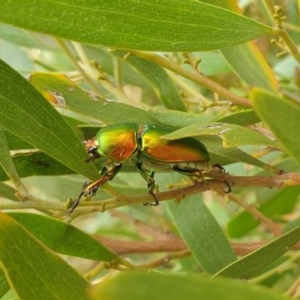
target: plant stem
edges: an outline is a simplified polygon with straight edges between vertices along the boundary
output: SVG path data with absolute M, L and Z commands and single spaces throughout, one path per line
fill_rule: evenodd
M 184 69 L 181 66 L 154 53 L 138 51 L 130 51 L 131 54 L 135 55 L 144 59 L 160 65 L 161 66 L 171 71 L 191 80 L 200 84 L 201 85 L 218 94 L 235 104 L 247 107 L 251 107 L 250 101 L 245 98 L 232 93 L 227 89 L 198 72 L 191 72 Z
M 249 213 L 257 220 L 264 224 L 266 228 L 276 236 L 280 236 L 282 233 L 282 231 L 279 225 L 275 223 L 269 218 L 267 217 L 257 209 L 253 206 L 244 201 L 243 201 L 231 194 L 228 195 L 228 196 L 230 200 L 231 200 L 241 207 L 243 208 Z
M 297 47 L 297 46 L 294 42 L 290 37 L 286 29 L 284 28 L 283 23 L 286 19 L 286 17 L 282 14 L 282 10 L 281 6 L 275 5 L 274 4 L 272 0 L 264 0 L 264 6 L 267 11 L 268 15 L 268 16 L 272 16 L 272 20 L 271 21 L 273 26 L 275 26 L 274 31 L 274 33 L 278 34 L 281 38 L 285 45 L 285 52 L 289 52 L 294 58 L 299 64 L 300 62 L 300 53 Z
M 290 37 L 286 30 L 283 28 L 281 28 L 280 33 L 279 33 L 282 39 L 290 51 L 291 54 L 295 59 L 299 64 L 300 62 L 300 53 L 297 47 L 293 41 Z
M 90 86 L 96 94 L 101 95 L 101 91 L 91 78 L 89 77 L 83 69 L 78 63 L 76 59 L 73 55 L 71 51 L 69 49 L 66 44 L 62 39 L 58 38 L 56 38 L 56 40 L 59 45 L 63 50 L 83 78 Z
M 160 202 L 172 199 L 183 199 L 188 196 L 197 193 L 212 190 L 219 192 L 224 193 L 224 189 L 228 186 L 223 182 L 227 182 L 232 188 L 241 187 L 248 187 L 253 186 L 257 187 L 280 188 L 291 186 L 300 186 L 300 173 L 285 173 L 273 176 L 234 176 L 223 173 L 219 176 L 214 176 L 215 179 L 209 179 L 202 182 L 197 182 L 190 186 L 158 193 L 156 195 Z M 121 198 L 110 199 L 101 201 L 82 202 L 73 214 L 79 214 L 97 211 L 104 211 L 113 209 L 118 207 L 141 203 L 148 203 L 153 201 L 152 195 L 147 194 L 143 195 L 137 195 L 125 196 Z
M 213 179 L 208 179 L 202 182 L 196 182 L 192 185 L 185 187 L 158 193 L 156 195 L 160 202 L 172 199 L 183 199 L 188 196 L 193 194 L 210 190 L 216 191 L 223 194 L 226 187 L 227 190 L 229 184 L 232 189 L 239 187 L 248 187 L 253 186 L 257 187 L 278 188 L 282 188 L 292 186 L 300 186 L 300 173 L 284 173 L 279 175 L 269 176 L 235 176 L 224 173 L 219 174 L 219 176 L 213 173 Z M 102 212 L 123 206 L 141 203 L 153 202 L 153 196 L 149 194 L 144 195 L 131 195 L 118 197 L 111 199 L 100 201 L 81 202 L 72 215 L 72 218 L 85 213 L 94 212 Z M 14 202 L 0 197 L 0 209 L 16 209 L 33 208 L 41 210 L 51 210 L 62 211 L 67 214 L 66 205 L 63 203 L 52 201 L 47 201 L 29 198 L 26 202 Z

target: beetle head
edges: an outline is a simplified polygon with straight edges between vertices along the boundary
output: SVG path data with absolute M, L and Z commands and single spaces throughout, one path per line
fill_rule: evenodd
M 98 146 L 96 139 L 92 139 L 84 141 L 85 148 L 89 156 L 90 157 L 85 160 L 85 162 L 95 161 L 94 160 L 101 157 L 101 155 L 97 152 Z

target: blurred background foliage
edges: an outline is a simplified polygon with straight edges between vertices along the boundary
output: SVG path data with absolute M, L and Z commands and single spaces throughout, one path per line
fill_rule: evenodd
M 244 298 L 277 299 L 300 298 L 299 266 L 300 213 L 299 209 L 300 121 L 300 54 L 296 46 L 300 43 L 299 9 L 297 1 L 216 1 L 179 1 L 175 0 L 153 1 L 60 1 L 5 1 L 0 12 L 0 180 L 0 260 L 2 265 L 0 291 L 1 299 L 141 299 L 177 299 L 202 297 L 206 299 L 233 299 Z M 178 174 L 156 174 L 156 181 L 168 199 L 156 207 L 146 207 L 141 204 L 148 197 L 146 183 L 132 166 L 128 165 L 90 201 L 85 202 L 70 216 L 67 211 L 68 203 L 79 194 L 85 180 L 95 180 L 104 161 L 85 164 L 86 154 L 81 141 L 91 137 L 103 126 L 119 122 L 164 125 L 174 132 L 165 138 L 173 139 L 189 136 L 197 137 L 207 146 L 213 163 L 221 164 L 230 175 L 248 177 L 249 186 L 233 188 L 230 194 L 209 190 L 184 196 L 181 191 L 194 184 L 190 179 Z M 259 175 L 270 179 L 271 185 L 262 185 Z M 287 175 L 285 181 L 279 181 L 282 172 Z

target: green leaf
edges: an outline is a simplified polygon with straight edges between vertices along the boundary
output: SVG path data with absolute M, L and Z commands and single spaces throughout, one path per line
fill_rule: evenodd
M 50 250 L 44 246 L 24 228 L 14 220 L 2 212 L 1 214 L 0 223 L 0 260 L 7 278 L 12 287 L 15 291 L 20 299 L 24 300 L 57 299 L 87 299 L 86 292 L 88 284 L 84 279 L 69 266 L 58 256 Z
M 256 86 L 264 88 L 269 90 L 276 91 L 278 83 L 272 70 L 265 59 L 262 54 L 254 43 L 247 43 L 249 44 L 238 45 L 233 47 L 222 49 L 220 51 L 231 66 L 237 75 L 242 79 L 248 84 L 252 86 Z M 238 13 L 241 12 L 236 2 L 225 0 L 201 0 L 201 1 L 222 7 Z
M 161 51 L 192 51 L 216 49 L 236 45 L 271 33 L 271 28 L 253 20 L 224 9 L 204 3 L 195 1 L 164 0 L 157 2 L 136 0 L 94 1 L 84 2 L 76 0 L 71 2 L 67 0 L 57 2 L 33 0 L 6 0 L 1 4 L 0 21 L 20 27 L 64 38 L 92 44 L 99 44 L 115 48 Z
M 295 244 L 300 240 L 300 227 L 298 227 L 277 238 L 272 241 L 265 246 L 241 258 L 235 262 L 221 270 L 217 275 L 242 279 L 248 279 L 256 276 L 263 272 L 270 264 L 280 257 L 287 251 Z
M 223 141 L 223 146 L 226 148 L 234 147 L 244 145 L 253 145 L 257 144 L 259 145 L 263 144 L 271 146 L 275 146 L 275 143 L 264 136 L 252 130 L 245 127 L 233 124 L 227 124 L 218 122 L 210 123 L 205 123 L 201 122 L 180 129 L 164 136 L 165 139 L 172 140 L 192 136 L 192 137 L 205 135 L 208 136 L 212 135 L 222 137 Z
M 259 119 L 255 112 L 251 109 L 252 110 L 245 110 L 233 113 L 226 116 L 223 116 L 217 120 L 218 122 L 227 123 L 232 123 L 237 125 L 246 126 L 254 124 L 260 121 L 259 120 Z
M 255 158 L 243 151 L 235 147 L 227 148 L 223 148 L 222 141 L 219 137 L 215 136 L 201 136 L 200 140 L 207 148 L 209 152 L 211 159 L 212 163 L 223 164 L 221 165 L 237 162 L 242 162 L 265 169 L 274 171 L 273 167 Z
M 276 292 L 256 285 L 240 281 L 231 280 L 226 278 L 215 278 L 211 279 L 203 276 L 199 276 L 191 275 L 181 276 L 169 274 L 163 274 L 144 272 L 124 272 L 124 273 L 93 286 L 90 290 L 91 298 L 93 300 L 103 299 L 116 300 L 122 299 L 123 300 L 141 299 L 148 300 L 168 300 L 199 299 L 211 300 L 220 299 L 228 299 L 235 300 L 239 299 L 248 300 L 278 300 L 291 299 Z
M 292 212 L 298 200 L 298 197 L 300 193 L 300 187 L 290 187 L 282 190 L 278 192 L 264 203 L 257 209 L 267 217 L 275 217 Z M 261 223 L 252 215 L 245 211 L 231 219 L 227 225 L 228 234 L 232 237 L 236 238 L 241 237 Z
M 38 239 L 54 251 L 62 254 L 96 260 L 97 261 L 105 261 L 109 262 L 113 261 L 117 262 L 119 258 L 116 254 L 110 251 L 99 242 L 73 226 L 45 216 L 29 213 L 10 213 L 8 215 L 20 223 Z
M 196 113 L 185 112 L 170 110 L 163 110 L 165 111 L 156 110 L 150 111 L 152 110 L 148 111 L 149 116 L 151 116 L 155 122 L 165 126 L 174 127 L 176 128 L 190 125 L 201 120 L 204 122 L 210 121 L 214 121 L 215 120 L 215 116 L 210 115 L 206 114 L 201 115 Z
M 157 92 L 165 107 L 169 109 L 185 111 L 186 110 L 181 98 L 173 82 L 165 70 L 158 65 L 135 56 L 131 56 L 127 59 L 131 64 L 145 76 L 149 82 L 151 82 Z
M 6 278 L 3 270 L 1 268 L 0 270 L 0 295 L 1 299 L 3 299 L 2 297 L 10 290 L 10 286 Z
M 285 99 L 260 89 L 254 89 L 251 93 L 251 98 L 256 112 L 259 117 L 267 124 L 278 139 L 287 153 L 293 157 L 300 165 L 300 139 L 299 130 L 300 110 L 300 106 L 299 104 Z
M 2 61 L 0 61 L 0 78 L 2 78 L 0 82 L 0 127 L 4 128 L 47 154 L 71 169 L 91 179 L 96 179 L 98 175 L 96 168 L 92 165 L 87 165 L 84 161 L 87 156 L 80 140 L 69 126 L 50 104 L 21 76 Z
M 107 123 L 126 122 L 132 122 L 140 124 L 154 124 L 158 123 L 173 127 L 187 126 L 200 120 L 207 121 L 211 121 L 212 117 L 208 115 L 199 116 L 199 114 L 170 110 L 166 111 L 146 111 L 123 103 L 112 101 L 108 101 L 84 91 L 72 81 L 64 75 L 60 74 L 53 74 L 36 72 L 30 75 L 30 81 L 48 100 L 62 108 L 66 107 L 70 110 L 96 120 L 100 120 Z M 56 102 L 55 94 L 59 94 L 61 99 L 64 99 L 60 104 Z M 122 119 L 120 119 L 120 111 L 121 113 Z
M 45 49 L 49 50 L 50 44 L 50 43 L 46 45 L 39 40 L 36 39 L 32 34 L 32 33 L 26 31 L 15 27 L 4 24 L 0 24 L 0 34 L 2 39 L 7 41 L 18 45 L 23 47 Z
M 197 260 L 207 273 L 213 274 L 217 272 L 222 268 L 234 261 L 236 257 L 228 241 L 218 224 L 205 205 L 201 196 L 199 195 L 194 195 L 193 197 L 189 197 L 178 203 L 169 201 L 167 204 L 172 217 L 178 229 L 189 248 Z
M 250 44 L 244 45 L 239 45 L 225 49 L 221 49 L 221 51 L 224 56 L 234 70 L 236 74 L 248 84 L 252 87 L 255 86 L 267 89 L 271 91 L 276 91 L 278 83 L 272 70 L 266 61 L 261 52 L 257 49 L 256 45 Z
M 15 195 L 16 194 L 16 190 L 11 187 L 11 186 L 4 183 L 0 183 L 0 195 L 5 198 L 15 201 L 19 201 Z M 1 182 L 1 178 L 0 176 L 0 180 Z
M 37 175 L 43 175 L 47 176 L 61 175 L 74 174 L 74 171 L 73 171 L 60 163 L 49 156 L 41 152 L 34 152 L 30 153 L 16 154 L 13 158 L 13 162 L 20 178 L 27 177 Z M 4 181 L 9 179 L 9 178 L 4 170 L 0 167 L 0 181 Z
M 0 165 L 1 167 L 7 175 L 10 180 L 17 185 L 20 183 L 19 180 L 19 176 L 16 169 L 12 159 L 10 155 L 9 147 L 8 146 L 4 132 L 1 127 L 0 130 Z
M 9 150 L 30 149 L 34 148 L 33 147 L 33 146 L 18 137 L 10 132 L 5 130 L 3 130 L 4 135 L 9 147 Z
M 88 117 L 93 118 L 98 122 L 100 121 L 111 123 L 120 122 L 153 123 L 153 118 L 147 114 L 144 110 L 122 103 L 115 101 L 111 101 L 105 100 L 95 95 L 83 90 L 66 76 L 62 74 L 37 73 L 32 73 L 29 80 L 45 97 L 49 101 L 62 108 L 67 108 L 72 111 Z M 120 113 L 122 117 L 120 120 Z M 58 97 L 54 95 L 60 95 Z

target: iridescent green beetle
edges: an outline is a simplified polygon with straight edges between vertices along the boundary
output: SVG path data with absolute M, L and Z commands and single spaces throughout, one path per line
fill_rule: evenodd
M 82 196 L 89 196 L 94 194 L 100 186 L 112 179 L 120 170 L 124 163 L 129 163 L 134 164 L 139 172 L 147 182 L 149 191 L 154 199 L 154 203 L 146 203 L 146 205 L 159 205 L 158 200 L 154 192 L 156 188 L 154 177 L 155 172 L 164 172 L 175 171 L 190 176 L 201 177 L 203 172 L 212 170 L 212 166 L 208 152 L 205 146 L 198 140 L 190 137 L 173 140 L 162 139 L 161 137 L 171 132 L 170 130 L 156 125 L 140 125 L 132 123 L 122 123 L 107 126 L 100 130 L 94 139 L 85 142 L 86 149 L 90 157 L 86 161 L 92 161 L 98 158 L 103 157 L 107 159 L 100 173 L 100 179 L 86 185 L 76 201 L 72 204 L 71 213 L 78 204 Z

